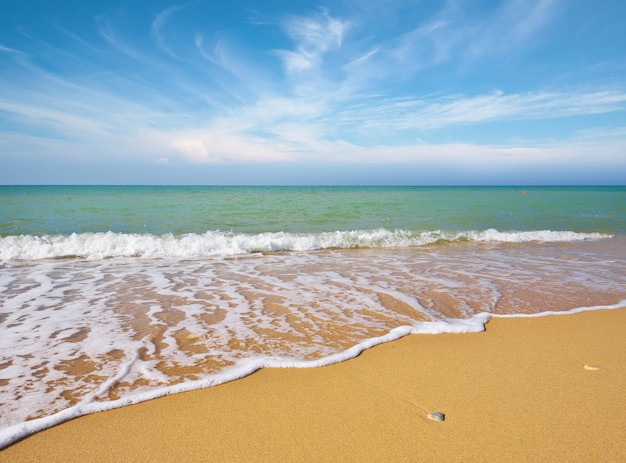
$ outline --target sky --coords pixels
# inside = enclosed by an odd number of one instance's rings
[[[297,0],[162,1],[0,0],[0,184],[156,184],[279,185],[290,184],[441,185],[626,184],[626,2],[622,0]]]

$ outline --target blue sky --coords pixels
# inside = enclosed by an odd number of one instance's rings
[[[205,184],[626,184],[626,2],[619,0],[439,0],[227,1],[151,1],[0,0],[0,183]]]

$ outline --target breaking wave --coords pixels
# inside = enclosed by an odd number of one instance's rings
[[[0,260],[31,260],[73,257],[91,259],[122,257],[163,258],[168,257],[223,257],[268,252],[295,251],[313,251],[327,249],[383,248],[415,247],[443,243],[468,242],[503,242],[510,243],[533,242],[560,242],[612,238],[609,234],[550,230],[502,232],[494,229],[461,232],[396,230],[379,229],[373,230],[341,231],[303,234],[282,232],[251,234],[217,231],[209,231],[203,234],[162,235],[117,233],[113,232],[85,233],[66,235],[16,235],[0,237]]]

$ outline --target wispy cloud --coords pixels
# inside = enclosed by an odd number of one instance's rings
[[[437,98],[429,97],[422,99],[403,98],[399,99],[382,99],[367,108],[360,108],[351,117],[369,129],[377,127],[389,129],[401,130],[410,128],[430,130],[457,124],[467,124],[507,120],[550,119],[572,116],[597,114],[626,110],[626,92],[618,91],[600,91],[572,89],[568,91],[546,91],[511,94],[506,94],[501,90],[489,94],[472,96],[452,95]]]
[[[524,49],[531,45],[551,23],[559,11],[561,0],[512,0],[507,2],[495,3],[492,9],[473,11],[467,7],[473,3],[456,1],[442,2],[442,8],[432,16],[425,18],[409,30],[400,32],[380,44],[383,51],[378,57],[388,66],[399,66],[395,70],[411,73],[454,61],[461,63],[479,60],[492,56],[505,56],[510,52]]]
[[[164,35],[164,29],[168,21],[178,12],[182,11],[187,6],[183,5],[176,5],[163,10],[156,17],[152,23],[151,28],[151,33],[158,47],[172,57],[177,58],[177,56],[171,48],[167,44]]]
[[[332,17],[327,10],[322,10],[312,17],[291,17],[286,20],[284,26],[287,34],[294,42],[295,46],[294,50],[277,50],[276,52],[281,58],[288,73],[299,73],[317,68],[321,65],[323,57],[329,50],[341,47],[344,35],[349,27],[349,22],[338,18]]]
[[[1,45],[0,46],[0,52],[12,54],[23,54],[21,51],[8,47]]]
[[[113,28],[109,19],[104,16],[96,18],[97,24],[97,30],[102,39],[109,45],[116,50],[132,58],[140,58],[140,53],[125,42],[119,39]]]
[[[540,32],[549,26],[562,7],[562,0],[512,0],[504,3],[485,18],[463,28],[463,34],[466,41],[465,52],[470,58],[479,58],[496,54],[501,54],[526,48],[530,45],[534,46],[536,41],[539,37]]]
[[[166,165],[178,162],[197,164],[273,162],[349,162],[358,163],[413,162],[436,159],[448,161],[471,159],[475,162],[530,160],[553,161],[587,153],[588,146],[606,146],[605,154],[619,152],[604,143],[600,131],[575,132],[572,128],[560,142],[515,143],[490,133],[491,143],[476,144],[453,131],[458,126],[477,127],[504,121],[549,121],[565,117],[607,114],[626,110],[626,92],[619,86],[608,88],[592,84],[565,86],[557,90],[540,82],[518,91],[505,90],[443,93],[435,85],[425,88],[419,79],[429,70],[440,67],[451,72],[458,63],[478,62],[529,46],[550,25],[562,4],[557,0],[495,2],[495,7],[482,15],[470,11],[468,2],[450,1],[428,16],[416,16],[415,21],[397,21],[402,26],[378,36],[369,29],[373,18],[335,15],[330,10],[318,9],[309,14],[281,16],[274,20],[248,19],[247,27],[277,27],[286,39],[273,46],[241,53],[241,42],[230,42],[227,35],[198,27],[178,36],[170,32],[181,30],[179,21],[193,13],[193,5],[176,5],[162,10],[145,22],[142,41],[119,29],[114,13],[98,16],[94,30],[99,40],[64,29],[64,36],[90,53],[107,55],[105,64],[91,65],[86,58],[80,72],[46,70],[29,63],[30,81],[24,81],[9,73],[0,76],[0,116],[3,145],[28,146],[31,151],[42,152],[52,145],[55,152],[145,161]],[[614,146],[623,146],[626,136],[620,127],[608,138]],[[434,133],[446,133],[446,143],[430,144],[422,140]],[[10,57],[23,52],[3,44],[0,53]]]

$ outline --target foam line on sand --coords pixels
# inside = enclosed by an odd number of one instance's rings
[[[296,462],[377,461],[536,461],[626,461],[626,308],[532,318],[491,318],[484,333],[413,335],[367,350],[356,358],[339,364],[311,369],[263,369],[243,379],[207,389],[173,395],[135,405],[82,417],[33,435],[0,452],[0,462],[137,461],[269,461]]]

